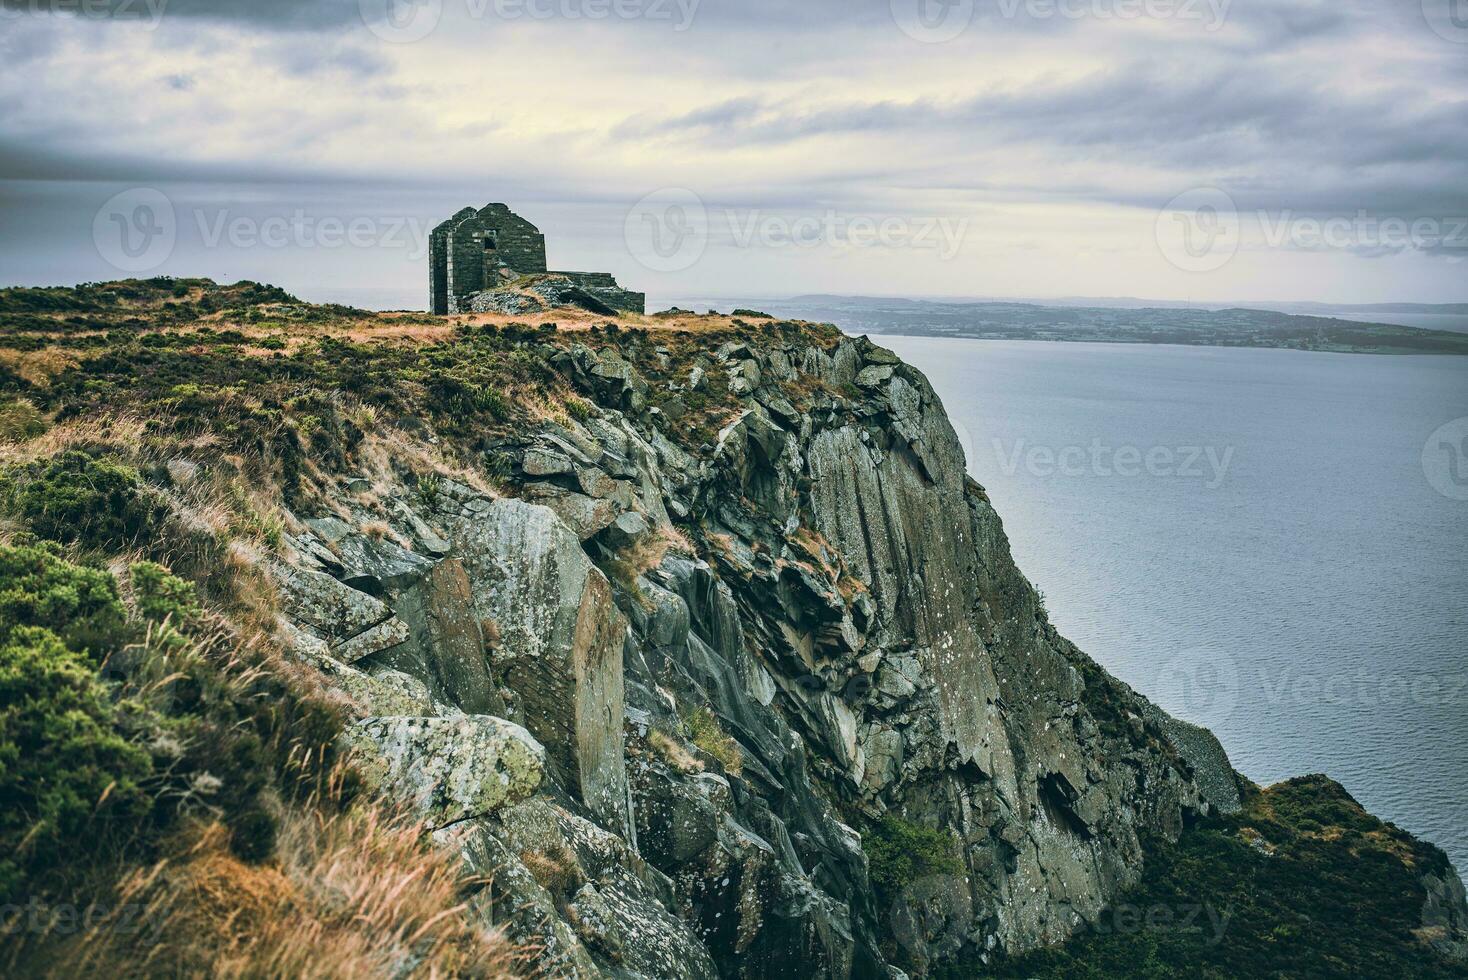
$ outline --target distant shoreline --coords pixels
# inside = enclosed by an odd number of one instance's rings
[[[1468,355],[1468,333],[1248,308],[1204,309],[1177,307],[1102,307],[1062,306],[1017,302],[951,302],[853,297],[812,296],[783,300],[743,300],[772,315],[833,323],[847,333],[984,340],[1042,340],[1077,343],[1139,344],[1300,350],[1336,353],[1388,355],[1433,354]]]
[[[1455,356],[1458,352],[1388,349],[1377,350],[1361,348],[1339,349],[1316,347],[1307,348],[1278,345],[1247,343],[1223,343],[1137,339],[1116,339],[992,336],[975,336],[948,334],[924,334],[893,331],[884,332],[866,331],[866,335],[879,342],[881,338],[936,339],[990,342],[1085,344],[1140,347],[1145,346],[1202,348],[1220,350],[1271,350],[1304,353],[1359,354],[1378,356]],[[853,333],[842,328],[843,332],[858,336],[861,332]]]

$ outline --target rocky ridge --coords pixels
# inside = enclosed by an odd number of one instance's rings
[[[489,493],[446,478],[428,496],[381,473],[355,481],[394,501],[389,526],[357,504],[347,479],[330,514],[303,514],[277,577],[287,603],[282,631],[365,709],[349,735],[390,790],[408,796],[475,870],[494,874],[481,913],[538,947],[551,976],[881,976],[958,953],[1018,952],[1070,936],[1136,877],[1144,835],[1175,839],[1194,816],[1238,805],[1238,783],[1211,734],[1179,725],[1095,666],[1050,627],[1038,596],[1013,565],[998,516],[965,470],[961,446],[922,375],[863,338],[785,344],[722,343],[651,405],[651,383],[616,346],[547,345],[546,357],[598,408],[566,424],[547,421],[496,446],[506,493]],[[959,872],[910,883],[897,895],[874,896],[860,830],[885,817],[950,832]],[[676,438],[678,392],[696,392],[716,367],[739,403],[712,443],[684,449]],[[729,749],[717,753],[692,733],[701,718]],[[936,894],[945,906],[936,929],[923,905]],[[803,411],[785,394],[791,384],[812,393]]]

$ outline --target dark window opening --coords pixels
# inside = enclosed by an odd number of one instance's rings
[[[497,247],[495,236],[491,234],[486,234],[483,241],[484,250],[487,251],[495,250]]]

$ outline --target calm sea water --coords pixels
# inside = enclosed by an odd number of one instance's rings
[[[1468,358],[1368,356],[1251,349],[981,341],[881,336],[876,339],[928,374],[966,444],[971,474],[988,489],[1005,522],[1018,563],[1043,592],[1055,625],[1113,673],[1178,716],[1206,725],[1219,735],[1238,770],[1264,785],[1292,775],[1322,771],[1338,780],[1370,810],[1446,848],[1460,872],[1468,872],[1468,503],[1435,490],[1432,479],[1452,491],[1449,451],[1428,438],[1443,424],[1468,416]]]

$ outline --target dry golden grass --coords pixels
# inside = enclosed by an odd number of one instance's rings
[[[559,901],[567,900],[584,883],[576,859],[564,843],[556,842],[550,850],[534,849],[524,851],[519,856],[521,862],[537,883]]]
[[[739,317],[690,313],[668,316],[624,313],[614,318],[577,308],[558,307],[531,314],[474,313],[426,319],[426,314],[400,311],[373,314],[371,318],[328,329],[334,334],[356,342],[391,340],[432,343],[452,340],[461,326],[506,326],[513,323],[524,324],[555,323],[561,332],[582,332],[614,321],[622,329],[635,328],[659,332],[696,334],[740,330]],[[318,338],[322,331],[320,325],[286,326],[287,342]],[[250,336],[281,335],[283,329],[277,324],[266,329],[258,325],[229,323],[230,327]]]
[[[37,437],[20,443],[0,444],[0,465],[23,463],[52,456],[67,449],[100,444],[119,447],[124,450],[141,451],[147,426],[142,418],[131,415],[116,416],[101,415],[85,418],[76,418],[52,427]]]
[[[525,958],[500,933],[474,925],[463,899],[466,884],[456,857],[427,846],[418,827],[391,819],[371,807],[328,818],[310,806],[283,811],[276,859],[264,865],[249,865],[229,854],[226,831],[217,824],[203,825],[169,858],[127,877],[119,892],[118,912],[84,936],[61,938],[48,950],[51,966],[38,975],[61,977],[189,976],[245,980],[412,977],[504,980],[525,975]],[[122,928],[124,914],[143,929]]]
[[[469,466],[446,454],[442,448],[431,445],[401,429],[384,426],[365,435],[357,451],[364,475],[372,482],[375,490],[383,495],[401,483],[397,470],[404,467],[422,476],[450,479],[492,498],[500,495],[481,470]]]
[[[697,557],[697,549],[689,537],[679,528],[671,524],[663,524],[656,527],[656,533],[665,545],[664,554],[668,551],[689,557]]]
[[[553,422],[567,428],[573,428],[574,422],[568,404],[577,399],[568,389],[563,389],[547,391],[543,386],[533,385],[511,386],[507,393],[508,400],[513,404],[521,406],[536,420]]]
[[[484,646],[487,650],[497,649],[501,641],[501,633],[497,623],[493,618],[487,616],[480,619],[481,634]]]
[[[623,550],[606,562],[605,571],[628,589],[635,599],[650,612],[653,606],[638,585],[637,578],[658,566],[670,551],[691,556],[697,554],[690,540],[678,529],[668,524],[658,524],[633,545]]]
[[[31,351],[20,351],[0,349],[0,363],[28,382],[39,387],[48,387],[53,379],[67,369],[79,363],[79,359],[75,353],[57,347],[47,346]]]
[[[685,748],[683,744],[666,733],[654,728],[649,731],[647,740],[650,747],[671,767],[686,774],[703,771],[705,766],[699,758]]]

